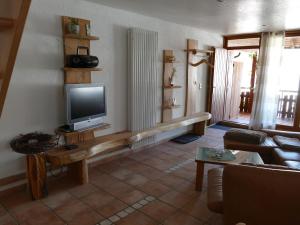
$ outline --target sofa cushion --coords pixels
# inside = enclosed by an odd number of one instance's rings
[[[208,180],[207,199],[207,205],[210,210],[217,213],[223,213],[223,189],[222,191],[223,185],[222,186],[223,176],[223,168],[215,168],[217,169],[212,169],[208,171]]]
[[[273,137],[274,141],[282,148],[288,150],[296,151],[300,151],[300,140],[298,138],[294,138],[286,137],[277,135]]]
[[[300,162],[300,152],[285,150],[279,148],[275,148],[273,153],[274,155],[275,162],[282,165],[285,165],[284,161],[296,161]]]
[[[244,129],[233,128],[231,129],[225,133],[224,138],[224,139],[242,142],[245,143],[256,144],[260,144],[266,140],[267,134],[263,132],[250,130]]]

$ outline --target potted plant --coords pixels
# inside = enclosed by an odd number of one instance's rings
[[[80,31],[79,20],[75,18],[71,18],[69,23],[68,24],[68,29],[69,33],[75,34],[79,34]]]

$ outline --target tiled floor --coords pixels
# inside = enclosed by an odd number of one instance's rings
[[[206,206],[206,186],[203,192],[194,191],[195,169],[196,165],[194,161],[196,146],[217,147],[222,147],[224,131],[208,128],[205,136],[194,142],[185,145],[181,145],[170,142],[132,154],[127,157],[110,162],[90,169],[90,184],[79,186],[63,178],[49,184],[49,197],[42,200],[32,202],[25,191],[16,193],[0,198],[0,225],[10,225],[14,224],[27,225],[61,225],[65,224],[76,225],[108,225],[112,224],[119,225],[222,225],[221,216],[210,212]],[[207,181],[205,176],[204,185]],[[206,167],[205,172],[210,169]]]

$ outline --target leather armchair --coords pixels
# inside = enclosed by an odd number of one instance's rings
[[[208,207],[215,212],[223,212],[224,225],[231,225],[239,223],[244,223],[248,225],[300,225],[300,218],[299,214],[300,210],[300,171],[292,170],[282,166],[272,166],[264,165],[264,167],[244,165],[231,165],[221,169],[214,169],[209,171],[208,176]]]

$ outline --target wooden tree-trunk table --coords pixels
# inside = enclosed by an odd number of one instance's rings
[[[27,172],[28,188],[30,192],[31,196],[33,200],[37,200],[47,196],[48,195],[47,184],[47,175],[46,162],[45,153],[37,153],[39,154],[34,154],[26,155],[27,168]]]

